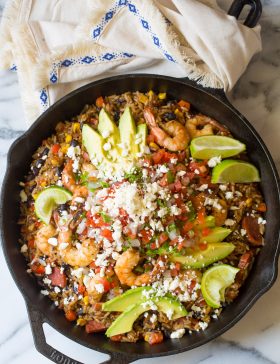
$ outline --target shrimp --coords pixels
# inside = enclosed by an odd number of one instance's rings
[[[156,142],[161,146],[169,150],[174,152],[182,150],[185,150],[190,140],[189,135],[185,127],[178,121],[172,120],[168,122],[161,128],[156,121],[151,109],[147,107],[144,110],[144,117],[147,123],[150,128],[152,133],[156,139]]]
[[[58,243],[59,253],[63,261],[67,264],[74,266],[84,267],[89,265],[95,258],[98,252],[98,248],[94,240],[89,238],[82,241],[78,246],[74,247],[71,245],[72,241],[72,230],[67,230],[65,231],[60,231],[58,238]]]
[[[149,273],[144,273],[140,275],[136,275],[132,270],[136,267],[140,259],[140,255],[138,251],[130,249],[121,254],[117,261],[114,269],[117,276],[121,283],[130,286],[141,286],[150,282],[151,276]]]
[[[37,233],[35,239],[35,243],[38,249],[44,254],[50,256],[52,253],[54,247],[50,244],[48,243],[48,239],[53,237],[56,235],[57,231],[55,227],[53,225],[49,224],[50,225],[45,225],[40,228]]]
[[[95,276],[86,281],[84,281],[89,297],[90,303],[92,304],[100,301],[104,292],[97,289],[98,286],[96,286],[101,284],[102,279],[99,275],[95,275]]]
[[[186,122],[186,128],[191,137],[192,138],[193,138],[206,135],[212,135],[220,131],[222,135],[228,135],[229,131],[223,126],[216,121],[204,115],[200,114],[198,114],[191,118]]]
[[[73,193],[73,199],[75,199],[75,197],[83,197],[83,198],[88,196],[88,190],[86,186],[77,185],[73,171],[72,164],[73,164],[72,160],[69,160],[66,164],[62,172],[62,182],[65,188],[66,188]]]

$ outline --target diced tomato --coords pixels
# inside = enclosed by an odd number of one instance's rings
[[[94,269],[98,266],[96,266],[95,261],[92,261],[89,265],[90,269]]]
[[[137,235],[136,233],[131,231],[130,229],[126,229],[126,232],[125,233],[128,238],[132,239],[136,239]]]
[[[184,100],[180,100],[178,103],[178,105],[182,108],[186,109],[188,112],[190,108],[190,103]]]
[[[206,213],[205,212],[205,208],[201,208],[201,210],[200,208],[197,214],[197,219],[196,219],[199,224],[201,225],[205,224],[205,217]]]
[[[96,101],[96,106],[100,108],[102,108],[103,107],[105,103],[103,97],[101,96],[97,98]]]
[[[43,265],[36,263],[35,263],[31,266],[31,269],[35,274],[39,275],[43,275],[45,272],[45,267]]]
[[[144,338],[144,340],[150,344],[151,345],[158,344],[162,342],[163,340],[163,336],[162,332],[158,331],[153,331],[155,332],[149,332],[145,333]]]
[[[103,229],[100,231],[100,235],[105,238],[111,242],[115,241],[114,240],[112,235],[112,231],[108,229]]]
[[[167,239],[169,238],[167,233],[165,232],[163,232],[159,235],[158,240],[159,245],[162,245],[165,241],[169,240]]]
[[[242,269],[246,269],[248,266],[251,260],[251,259],[252,256],[250,252],[245,252],[247,253],[244,253],[241,257],[239,261],[238,268]]]
[[[66,286],[67,282],[66,275],[62,272],[61,272],[59,267],[55,267],[52,269],[52,273],[48,276],[51,281],[51,284],[54,286],[58,286],[62,288],[63,288]]]
[[[186,233],[193,229],[194,225],[194,223],[189,221],[185,223],[182,229],[184,234],[185,233]]]
[[[88,322],[85,327],[85,331],[88,333],[94,333],[101,332],[105,331],[106,327],[104,323],[93,320],[92,320]]]
[[[195,282],[197,281],[193,279],[188,287],[189,294],[190,292],[191,294],[194,289],[194,287],[195,287],[197,282]]]
[[[242,228],[246,230],[249,242],[253,245],[259,246],[257,245],[262,245],[263,241],[262,235],[261,235],[257,219],[251,216],[245,216],[242,221]]]
[[[93,310],[96,311],[101,311],[102,309],[102,305],[104,305],[100,302],[95,302],[97,303],[93,303],[92,306]]]
[[[98,119],[93,117],[90,117],[89,122],[91,124],[94,126],[97,126],[98,122]]]
[[[138,235],[144,244],[149,243],[151,239],[152,235],[152,231],[151,230],[147,230],[143,229],[143,231],[142,229]]]
[[[89,211],[86,216],[87,216],[87,223],[86,221],[87,226],[89,226],[95,228],[101,228],[103,227],[110,226],[110,224],[105,222],[100,214],[95,214],[93,217]]]
[[[206,250],[208,246],[208,244],[206,243],[200,243],[199,245],[199,249],[202,250]]]
[[[65,316],[68,321],[75,321],[77,317],[77,316],[75,312],[76,311],[71,310],[67,310],[69,311],[66,311]]]
[[[186,158],[186,152],[184,151],[182,151],[180,152],[174,157],[178,159],[178,162],[183,162]]]
[[[157,244],[154,242],[153,241],[150,245],[150,248],[153,250],[157,249]]]
[[[180,192],[182,189],[182,185],[180,181],[178,179],[174,184],[175,190],[176,192]]]
[[[127,212],[122,208],[119,208],[119,217],[123,226],[127,225],[128,223],[129,216]]]
[[[164,151],[163,149],[159,149],[159,150],[152,154],[152,159],[154,163],[154,164],[158,164],[161,163],[162,159],[163,159],[163,155]]]
[[[211,229],[206,227],[207,228],[203,228],[201,234],[202,232],[202,236],[204,236],[204,237],[209,235],[211,233]]]
[[[84,293],[86,290],[85,286],[83,284],[79,284],[78,287],[78,293],[80,294],[84,294]]]
[[[153,134],[149,134],[146,139],[148,145],[153,142],[155,142],[155,136]]]
[[[166,187],[168,185],[168,181],[167,174],[164,174],[162,178],[159,180],[158,184],[162,187]]]
[[[267,211],[267,207],[265,203],[260,203],[257,208],[257,211],[262,212],[266,212]]]
[[[111,340],[115,342],[121,342],[123,335],[121,334],[117,335],[115,335],[110,337],[110,341]]]
[[[54,144],[51,149],[51,151],[53,154],[57,154],[60,149],[60,145],[58,144]]]
[[[177,276],[178,276],[179,273],[178,270],[174,269],[172,269],[171,268],[170,273],[173,278]]]
[[[208,172],[207,161],[199,162],[195,162],[193,161],[189,163],[189,167],[188,165],[190,171],[195,173],[198,176],[204,176],[208,174]]]
[[[33,249],[35,246],[35,240],[34,239],[30,239],[28,242],[28,244],[27,244],[29,249]]]

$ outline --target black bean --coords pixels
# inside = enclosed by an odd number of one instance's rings
[[[35,168],[39,169],[40,171],[40,168],[44,165],[45,161],[42,159],[38,159],[35,163]]]
[[[46,147],[41,154],[41,157],[48,155],[49,151],[49,149],[50,148]]]
[[[34,179],[35,177],[34,173],[33,172],[29,172],[29,173],[26,178],[27,183],[28,182]]]
[[[117,122],[119,121],[120,116],[120,112],[119,111],[115,111],[113,114],[114,121]]]
[[[59,177],[61,177],[63,169],[63,166],[58,166],[60,167],[56,167],[55,174]]]
[[[60,204],[57,209],[60,214],[63,212],[61,211],[67,211],[68,208],[68,204],[67,203],[65,204]]]
[[[34,176],[35,178],[39,173],[40,169],[39,169],[34,166],[32,166],[31,169]]]
[[[63,272],[67,275],[71,274],[70,273],[70,265],[69,265],[65,263],[64,263],[60,266],[65,269],[64,270]]]
[[[168,121],[173,120],[177,119],[176,118],[176,116],[174,112],[167,112],[163,114],[163,119]]]
[[[166,338],[170,338],[171,334],[172,331],[165,328],[164,327],[163,331]]]
[[[73,139],[70,144],[70,146],[75,147],[79,145],[79,142],[77,140]]]
[[[78,316],[79,316],[83,315],[84,311],[83,313],[83,308],[80,308],[76,311]]]

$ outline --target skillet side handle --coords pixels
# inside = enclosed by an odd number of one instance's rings
[[[47,343],[43,329],[44,318],[41,313],[30,305],[26,303],[29,318],[33,337],[34,343],[37,351],[55,363],[79,364],[84,364],[79,361],[73,359],[55,349]],[[128,364],[138,359],[136,358],[128,358],[124,355],[119,353],[110,353],[111,358],[100,364]]]
[[[228,12],[228,15],[234,16],[237,20],[244,6],[248,5],[250,6],[250,10],[244,22],[244,25],[250,28],[252,28],[256,26],[261,16],[262,12],[262,5],[260,0],[234,0]]]

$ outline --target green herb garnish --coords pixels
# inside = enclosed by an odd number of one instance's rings
[[[170,184],[174,182],[175,178],[175,175],[174,174],[170,169],[167,173],[167,180],[168,184]]]
[[[112,221],[111,217],[106,214],[107,213],[102,212],[99,214],[103,217],[102,218],[105,223],[108,223]]]

